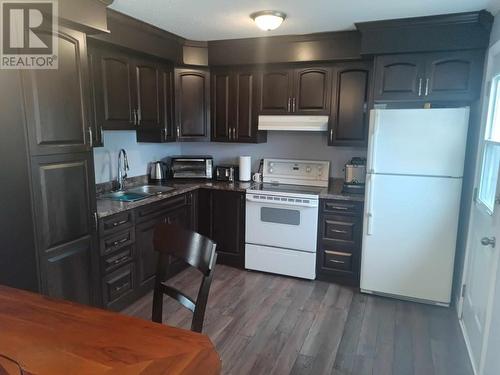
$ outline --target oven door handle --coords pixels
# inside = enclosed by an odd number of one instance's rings
[[[250,195],[247,195],[246,198],[247,201],[252,202],[268,205],[272,205],[290,207],[290,208],[299,207],[312,207],[310,208],[318,207],[318,201],[316,200],[309,200],[309,203],[299,202],[292,202],[286,201],[265,199],[255,198]]]

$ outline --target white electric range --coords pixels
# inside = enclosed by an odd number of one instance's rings
[[[255,270],[309,279],[315,279],[316,252],[319,198],[320,191],[328,186],[330,165],[329,161],[317,161],[274,159],[264,159],[263,168],[263,182],[251,188],[246,191],[246,229],[245,268]]]

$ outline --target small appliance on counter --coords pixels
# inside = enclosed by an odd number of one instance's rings
[[[175,179],[185,179],[189,178],[200,179],[213,179],[213,156],[172,156],[170,159],[170,163],[171,177]]]
[[[167,176],[167,164],[161,161],[156,161],[151,163],[150,162],[149,171],[149,181],[153,183],[160,183],[166,180]]]
[[[344,193],[360,194],[364,194],[365,190],[366,172],[366,158],[354,157],[347,165],[346,163],[344,170],[345,174],[345,178],[342,191]]]
[[[239,159],[239,180],[245,182],[247,182],[251,180],[251,156],[240,156]]]
[[[223,181],[234,182],[238,180],[239,178],[239,167],[235,165],[220,165],[222,166],[217,166],[215,169],[215,179],[218,181]]]

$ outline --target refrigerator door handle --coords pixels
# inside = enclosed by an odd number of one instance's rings
[[[367,173],[375,173],[375,168],[374,170],[376,153],[378,127],[379,119],[378,120],[379,115],[376,110],[372,111],[371,122],[370,127],[371,125],[371,133],[369,139],[369,145],[368,147],[369,151],[368,160]]]
[[[373,191],[374,175],[370,174],[367,174],[367,186],[368,190],[367,195],[367,199],[366,206],[367,204],[366,217],[366,230],[366,234],[369,236],[373,234]]]

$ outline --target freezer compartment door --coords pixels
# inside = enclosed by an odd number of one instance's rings
[[[370,118],[370,142],[369,140],[367,167],[368,173],[443,176],[461,177],[463,173],[469,114],[469,107],[464,108],[430,109],[372,110]]]
[[[450,300],[457,232],[462,179],[410,176],[368,175],[367,200],[365,205],[362,252],[361,289],[381,293],[448,304]]]
[[[245,251],[245,268],[249,269],[290,276],[303,278],[313,280],[315,279],[316,254],[312,253],[292,250],[252,244],[246,244]]]

